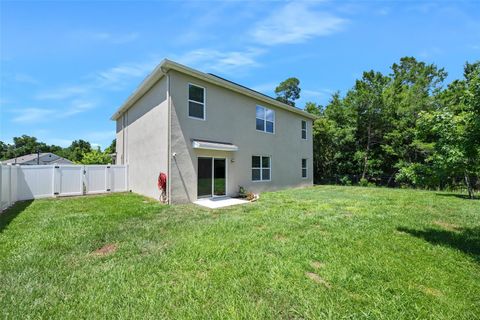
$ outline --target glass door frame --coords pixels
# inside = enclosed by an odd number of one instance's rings
[[[207,198],[224,197],[227,195],[228,177],[228,164],[227,157],[223,157],[203,156],[197,156],[197,198]],[[199,158],[206,159],[210,159],[212,164],[211,166],[212,170],[211,175],[211,191],[210,195],[199,196],[198,193],[198,159],[201,159]],[[225,193],[222,195],[215,195],[215,177],[214,172],[215,168],[214,166],[215,160],[224,160],[225,162]]]

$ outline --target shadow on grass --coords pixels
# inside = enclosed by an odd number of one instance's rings
[[[28,200],[26,201],[20,201],[16,202],[13,206],[4,211],[5,212],[0,213],[0,232],[1,234],[6,227],[22,212],[34,201],[32,200]]]
[[[446,246],[462,251],[462,252],[471,256],[480,264],[480,227],[458,229],[458,231],[451,231],[435,229],[431,228],[422,230],[418,230],[399,227],[397,230],[425,240],[426,241],[432,244]]]
[[[469,198],[469,196],[465,194],[456,194],[438,193],[434,194],[437,196],[450,197],[454,197],[462,199],[471,200],[480,200],[479,196],[477,195],[476,194],[474,199]]]

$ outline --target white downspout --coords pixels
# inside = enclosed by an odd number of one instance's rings
[[[167,194],[168,204],[171,204],[171,180],[172,182],[171,175],[172,171],[171,166],[172,168],[171,159],[172,154],[171,143],[171,93],[170,76],[169,72],[165,72],[167,79],[167,85],[168,113],[167,136],[168,134],[167,141],[168,146],[167,169]]]

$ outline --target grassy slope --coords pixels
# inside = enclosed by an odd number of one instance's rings
[[[432,192],[368,188],[322,186],[306,189],[263,194],[260,202],[211,212],[192,205],[170,207],[147,201],[140,196],[123,194],[20,203],[0,218],[0,314],[2,318],[32,317],[217,318],[390,318],[437,318],[476,319],[480,314],[480,202]],[[118,246],[118,251],[104,256],[91,253],[110,242]]]

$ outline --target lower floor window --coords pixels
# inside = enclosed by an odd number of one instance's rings
[[[300,174],[302,174],[302,178],[307,178],[307,159],[302,159],[301,162],[302,173]]]
[[[252,180],[255,181],[269,181],[271,178],[271,160],[269,156],[252,156]]]

